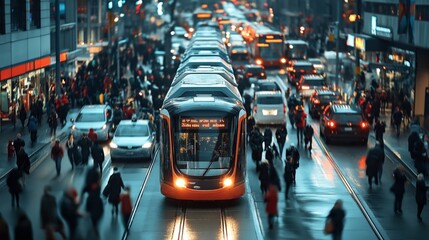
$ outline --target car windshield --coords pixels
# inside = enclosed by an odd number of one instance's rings
[[[146,125],[119,125],[116,131],[115,132],[115,137],[144,137],[149,136],[148,126]]]
[[[325,86],[324,81],[325,80],[310,80],[308,81],[304,80],[303,84],[307,84],[306,85],[318,87]]]
[[[354,124],[357,124],[361,122],[362,120],[362,116],[359,114],[335,114],[333,118],[335,122],[342,123],[346,123],[350,122]]]
[[[340,100],[340,96],[336,95],[319,95],[319,100],[325,102],[329,102],[337,100]]]
[[[265,96],[263,97],[259,97],[257,101],[257,104],[268,104],[272,105],[277,104],[282,104],[283,102],[282,97],[280,96]]]
[[[105,116],[101,113],[81,113],[77,116],[76,121],[77,122],[101,122],[105,121]]]
[[[248,68],[246,71],[246,72],[254,74],[259,74],[263,72],[264,72],[264,70],[260,68]]]
[[[313,64],[322,64],[321,60],[317,59],[309,59],[309,63],[310,62]]]
[[[274,83],[267,83],[263,84],[260,84],[259,87],[259,91],[278,91],[280,90],[278,86]]]
[[[303,65],[301,66],[295,66],[295,70],[298,71],[304,70],[305,71],[311,71],[315,68],[311,65]]]

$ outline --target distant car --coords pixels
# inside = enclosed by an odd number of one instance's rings
[[[334,102],[327,106],[324,111],[321,117],[320,122],[320,136],[324,138],[327,144],[333,139],[350,140],[356,140],[363,143],[363,144],[367,144],[370,128],[369,123],[363,118],[362,113],[360,108],[356,106],[343,103]]]
[[[316,74],[315,73],[315,69],[311,63],[307,61],[292,61],[288,64],[290,65],[287,68],[288,80],[293,86],[297,86],[302,75]]]
[[[322,60],[318,58],[309,58],[308,61],[313,64],[313,66],[317,74],[323,74],[321,75],[325,74],[325,70]]]
[[[171,33],[172,36],[176,36],[182,38],[189,39],[190,35],[189,34],[183,27],[179,26],[175,26],[173,31]]]
[[[154,128],[149,120],[139,120],[134,117],[130,120],[122,120],[116,128],[115,132],[111,141],[109,145],[110,147],[110,153],[112,162],[121,159],[134,159],[143,160],[145,159],[152,160],[154,156],[155,146],[156,142],[155,141],[156,137]]]
[[[253,64],[248,64],[244,66],[243,71],[243,78],[249,78],[253,77],[259,79],[266,79],[266,73],[264,67],[259,65]]]
[[[306,98],[310,97],[313,92],[317,89],[322,89],[326,88],[326,84],[325,79],[322,75],[303,75],[300,80],[298,84],[298,90],[300,93],[302,97]]]
[[[340,94],[334,91],[326,89],[318,89],[320,90],[315,90],[311,96],[310,97],[308,103],[308,109],[309,113],[312,118],[319,118],[321,114],[325,108],[327,106],[332,102],[338,101],[342,98]]]
[[[277,82],[274,80],[258,80],[256,83],[254,88],[255,92],[262,91],[281,91],[281,89]]]
[[[79,140],[83,133],[88,133],[92,127],[97,135],[97,141],[107,141],[109,138],[109,133],[111,130],[113,123],[113,113],[111,107],[108,105],[86,105],[82,107],[77,116],[76,119],[71,119],[72,124],[71,131],[75,139]]]
[[[281,125],[286,124],[286,103],[285,98],[282,92],[276,91],[275,92],[269,91],[261,91],[255,93],[255,96],[253,110],[253,115],[256,124]]]

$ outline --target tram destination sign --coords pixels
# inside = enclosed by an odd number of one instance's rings
[[[181,128],[192,129],[223,129],[227,127],[226,119],[222,118],[181,118],[180,120],[180,124]]]

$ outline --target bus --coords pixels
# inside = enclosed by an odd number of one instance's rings
[[[286,62],[284,55],[284,36],[281,32],[274,29],[270,26],[263,23],[251,22],[246,24],[241,34],[247,43],[255,64],[264,66],[265,67],[279,67],[283,66]]]
[[[308,51],[309,47],[308,43],[302,40],[287,40],[284,42],[285,46],[285,56],[287,60],[287,61],[300,60],[306,60],[308,56]]]
[[[230,71],[230,63],[213,65],[223,59],[216,56],[207,58],[202,66],[195,66],[196,63],[201,61],[199,56],[191,56],[188,60],[181,63],[180,69],[174,78],[173,83],[166,95],[163,106],[160,111],[160,147],[160,191],[165,197],[181,200],[199,200],[204,201],[238,199],[245,193],[246,157],[246,114],[235,78]],[[192,51],[192,44],[186,51]],[[215,61],[210,67],[212,57]]]
[[[194,28],[196,28],[199,22],[208,21],[212,21],[212,16],[213,18],[212,11],[206,9],[198,8],[193,12],[193,24]]]

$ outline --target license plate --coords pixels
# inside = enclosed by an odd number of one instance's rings
[[[277,110],[262,110],[263,115],[266,116],[276,116],[277,114]]]
[[[130,151],[129,152],[128,150],[127,155],[134,155],[134,152]]]
[[[345,131],[352,131],[352,128],[351,127],[347,127],[346,126]]]

